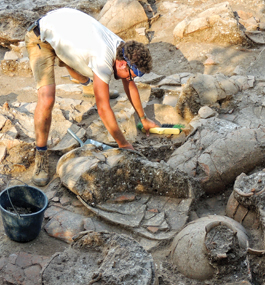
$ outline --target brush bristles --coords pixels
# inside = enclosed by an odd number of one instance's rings
[[[181,124],[162,124],[162,126],[160,127],[165,128],[176,128],[181,129],[185,128],[185,126]]]
[[[143,127],[143,124],[142,123],[138,123],[137,125],[137,129],[141,131]]]

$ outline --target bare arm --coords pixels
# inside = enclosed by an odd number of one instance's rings
[[[141,101],[137,86],[136,85],[134,81],[129,81],[126,79],[122,79],[123,85],[127,96],[135,110],[139,117],[143,117],[144,116],[144,112]],[[148,129],[160,126],[157,125],[151,120],[147,118],[140,121],[142,123],[144,128],[146,131],[147,135],[149,135]]]
[[[122,148],[133,149],[132,145],[126,140],[118,125],[113,111],[111,108],[109,101],[109,86],[103,81],[95,74],[93,79],[94,79],[93,83],[96,102],[99,115],[108,131],[112,136],[118,144],[120,148]]]
[[[67,68],[68,72],[72,78],[73,78],[79,81],[80,83],[84,83],[88,81],[88,77],[84,76],[77,72],[73,69],[67,65],[65,64],[63,65]]]

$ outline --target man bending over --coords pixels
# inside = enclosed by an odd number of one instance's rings
[[[69,8],[62,8],[50,12],[32,25],[26,34],[25,39],[31,66],[38,90],[38,100],[34,115],[34,119],[36,142],[36,153],[34,173],[32,179],[36,186],[45,186],[49,181],[49,177],[47,153],[47,144],[52,118],[52,111],[55,100],[54,62],[56,57],[63,63],[71,76],[82,84],[87,85],[93,81],[93,86],[98,113],[108,131],[115,140],[120,148],[133,149],[132,145],[126,140],[118,125],[109,101],[109,83],[113,72],[116,80],[121,79],[127,96],[139,117],[147,133],[150,128],[157,126],[154,122],[148,119],[144,112],[137,87],[133,80],[135,76],[140,76],[151,71],[152,59],[149,50],[141,43],[134,41],[125,42],[120,38],[92,17],[80,11]]]

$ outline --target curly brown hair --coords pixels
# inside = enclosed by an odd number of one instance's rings
[[[135,64],[138,69],[142,72],[144,73],[148,73],[151,71],[152,67],[152,58],[149,49],[142,43],[135,41],[132,40],[127,42],[123,42],[118,46],[116,55],[116,59],[119,60],[126,60],[124,59],[122,50],[124,47],[124,54],[129,60],[132,66]]]

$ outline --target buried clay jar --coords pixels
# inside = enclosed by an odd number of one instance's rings
[[[244,263],[247,268],[246,256],[247,252],[248,238],[245,230],[242,225],[230,218],[223,216],[214,215],[201,218],[190,223],[174,238],[171,249],[171,258],[174,264],[182,274],[189,278],[201,280],[211,279],[217,275],[232,273],[230,268],[240,268]]]

